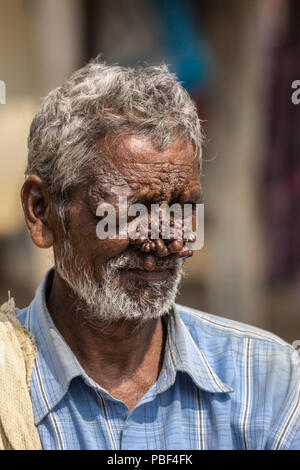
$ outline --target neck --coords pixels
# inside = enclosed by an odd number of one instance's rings
[[[145,375],[150,381],[155,382],[159,374],[162,364],[165,337],[161,319],[151,319],[140,324],[135,321],[121,320],[110,325],[97,321],[90,322],[86,320],[85,312],[74,312],[72,305],[74,301],[74,295],[69,286],[59,276],[55,270],[52,287],[47,301],[48,309],[55,324],[88,375],[107,390],[111,390],[121,384],[125,379],[139,377]]]

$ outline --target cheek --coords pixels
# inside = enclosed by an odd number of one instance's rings
[[[104,262],[111,258],[119,255],[127,249],[129,245],[129,240],[121,240],[115,239],[117,240],[97,240],[97,241],[93,250],[94,255],[94,259],[98,260],[102,260]]]
[[[99,239],[95,247],[92,251],[91,259],[91,263],[93,266],[95,276],[99,282],[104,278],[105,274],[105,264],[110,258],[115,257],[121,255],[128,247],[130,243],[126,240],[105,240],[99,241]]]
[[[85,258],[86,262],[93,266],[97,272],[103,263],[104,264],[108,259],[119,255],[127,249],[129,245],[129,241],[126,239],[114,239],[100,240],[97,236],[96,232],[97,222],[89,220],[87,220],[74,224],[71,229],[71,237],[74,250],[81,254],[81,256]]]

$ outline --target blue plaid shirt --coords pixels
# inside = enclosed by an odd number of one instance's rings
[[[151,387],[132,411],[89,378],[54,324],[46,307],[45,294],[47,276],[44,277],[30,306],[20,311],[19,320],[29,328],[35,337],[38,353],[31,381],[31,395],[36,426],[44,449],[161,449],[300,449],[300,423],[299,408],[300,376],[299,355],[292,347],[276,336],[254,327],[180,306],[175,307],[167,317],[168,331],[163,366],[157,382]]]

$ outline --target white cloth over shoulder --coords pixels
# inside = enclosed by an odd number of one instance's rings
[[[38,450],[42,449],[41,443],[37,429],[34,423],[34,418],[30,393],[30,380],[36,354],[36,351],[33,338],[29,332],[19,321],[16,316],[16,310],[13,297],[0,307],[0,450]]]

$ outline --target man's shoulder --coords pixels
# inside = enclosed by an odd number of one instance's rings
[[[244,323],[210,314],[180,305],[176,305],[178,313],[188,331],[187,335],[191,336],[193,344],[206,359],[209,365],[223,382],[236,390],[238,395],[243,390],[245,374],[250,379],[257,394],[267,389],[269,394],[280,403],[287,396],[298,394],[300,383],[300,355],[291,345],[276,335],[262,329]]]
[[[235,345],[245,344],[248,339],[255,345],[270,349],[274,348],[277,349],[288,350],[291,354],[297,351],[288,343],[278,336],[265,330],[251,325],[234,320],[200,311],[196,309],[181,305],[176,304],[177,310],[182,320],[190,332],[196,343],[202,343],[205,337],[207,339],[217,340],[222,343],[226,344],[231,348]]]
[[[193,341],[210,368],[224,384],[232,388],[230,396],[230,406],[237,411],[233,419],[238,419],[238,427],[242,423],[244,435],[248,434],[254,440],[251,448],[257,448],[261,428],[268,438],[264,445],[264,449],[298,449],[300,440],[300,393],[300,357],[297,351],[289,344],[276,335],[262,329],[247,324],[206,313],[177,304],[177,311],[187,330],[186,335],[191,335]],[[221,406],[226,406],[224,400]]]

